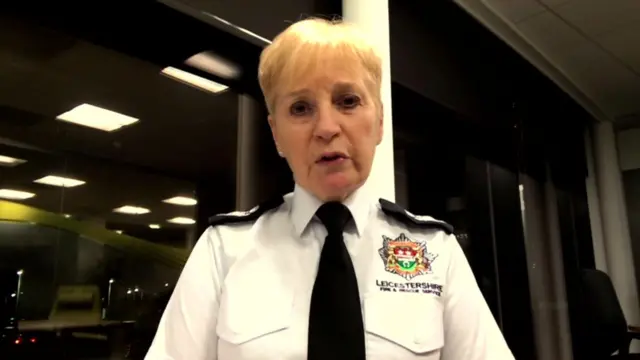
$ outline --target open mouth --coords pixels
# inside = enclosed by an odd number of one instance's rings
[[[330,163],[339,161],[344,160],[348,158],[345,154],[337,152],[333,152],[331,153],[326,153],[322,155],[318,161],[320,163]]]

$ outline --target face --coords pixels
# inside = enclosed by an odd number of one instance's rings
[[[323,201],[341,201],[365,182],[370,172],[376,147],[382,140],[382,111],[376,105],[376,99],[366,85],[366,75],[364,69],[343,66],[329,63],[317,69],[315,73],[296,79],[276,90],[276,99],[273,112],[268,118],[278,151],[285,157],[294,175],[296,183]]]

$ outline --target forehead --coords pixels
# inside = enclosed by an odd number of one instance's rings
[[[283,71],[278,92],[281,96],[296,92],[302,91],[329,90],[335,87],[339,87],[346,88],[350,87],[365,88],[366,73],[362,64],[354,59],[334,56],[322,56],[311,61],[294,61]]]

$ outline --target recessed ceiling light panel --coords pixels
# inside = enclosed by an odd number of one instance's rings
[[[135,123],[139,121],[139,119],[93,105],[84,103],[58,116],[56,119],[104,131],[110,132],[115,131],[121,128]]]
[[[196,200],[192,198],[180,196],[179,196],[164,200],[163,201],[163,202],[175,205],[184,206],[193,206],[197,204],[197,200]]]
[[[238,66],[222,57],[210,51],[207,51],[194,55],[185,61],[186,64],[195,68],[226,79],[236,79],[240,77],[241,72]]]
[[[196,223],[196,221],[190,218],[182,217],[177,217],[167,220],[168,222],[176,224],[185,225],[191,225]]]
[[[141,215],[149,213],[150,211],[149,209],[141,207],[129,205],[125,205],[125,206],[120,207],[113,210],[114,212],[123,214],[134,215]]]
[[[198,89],[216,94],[227,89],[228,87],[213,81],[196,75],[173,67],[168,67],[163,69],[161,73],[166,76],[172,79],[187,85],[194,87]]]
[[[2,155],[0,155],[0,166],[8,167],[12,167],[28,162],[25,160],[16,158],[8,156]]]
[[[33,193],[22,191],[10,189],[0,189],[0,198],[12,200],[23,200],[31,198],[35,196],[35,194]]]
[[[36,183],[48,185],[53,186],[69,188],[79,186],[84,184],[87,182],[80,180],[76,179],[50,175],[34,181]]]

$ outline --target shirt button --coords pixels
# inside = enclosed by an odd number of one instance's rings
[[[420,333],[416,335],[414,339],[414,343],[419,345],[420,344],[424,343],[427,339],[426,338],[426,334],[422,334]]]

